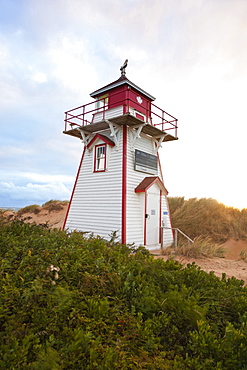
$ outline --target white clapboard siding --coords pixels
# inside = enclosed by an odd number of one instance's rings
[[[164,212],[167,212],[168,214],[165,218],[166,227],[170,229],[163,230],[163,247],[165,248],[171,246],[174,242],[174,237],[172,229],[169,206],[168,202],[167,195],[163,195],[165,196],[162,196],[162,216]],[[163,175],[163,172],[162,163],[159,162],[158,170],[159,176],[162,180],[165,186]]]
[[[93,161],[94,150],[86,150],[82,163],[78,179],[71,204],[70,209],[65,227],[71,230],[77,230],[90,232],[108,239],[110,234],[115,231],[121,230],[122,188],[122,159],[121,150],[117,151],[116,147],[107,146],[107,171],[93,173]],[[120,136],[120,148],[122,144],[122,140]],[[97,144],[103,143],[100,140]]]
[[[150,154],[154,154],[154,143],[150,138],[145,135],[141,134],[140,138],[136,140],[134,148],[131,148],[131,135],[129,132],[128,139],[128,145],[127,168],[127,239],[128,243],[134,243],[137,245],[143,245],[144,241],[144,223],[143,200],[143,193],[135,193],[135,189],[138,185],[145,177],[154,175],[141,172],[134,170],[135,153],[135,149],[141,150]],[[168,212],[168,216],[167,227],[171,227],[167,199],[166,195],[162,195],[162,216],[164,212]],[[165,234],[164,247],[170,246],[173,242],[173,235],[172,230],[167,229]],[[157,175],[162,179],[162,172],[158,161],[158,171]]]
[[[109,119],[123,115],[123,106],[121,106],[113,108],[103,111],[93,114],[93,123],[99,122],[103,120],[104,119]]]
[[[163,229],[163,246],[164,248],[172,246],[174,242],[174,237],[173,232],[171,228],[172,228],[169,209],[168,200],[166,196],[162,197],[162,214],[167,211],[167,215],[163,215],[163,226],[167,227]]]
[[[144,241],[144,221],[142,203],[142,193],[135,193],[135,189],[144,178],[152,175],[134,170],[135,152],[135,148],[148,153],[153,154],[153,144],[152,140],[144,135],[137,139],[135,143],[134,150],[131,146],[131,135],[129,132],[128,139],[128,145],[127,168],[127,239],[129,243],[134,243],[137,245],[143,245]]]
[[[171,220],[170,215],[170,211],[168,202],[167,195],[163,195],[165,196],[162,196],[162,226],[165,222],[165,227],[166,225],[167,229],[163,229],[163,247],[165,248],[170,246],[173,245],[174,241],[174,236],[173,234]],[[164,184],[164,180],[162,175],[163,173],[162,164],[161,162],[158,168],[159,168],[159,175],[163,182]],[[168,215],[164,216],[164,212],[168,213],[166,214]]]

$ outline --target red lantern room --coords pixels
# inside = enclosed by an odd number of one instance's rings
[[[64,133],[81,138],[80,132],[76,129],[83,127],[86,132],[93,132],[98,130],[99,126],[99,121],[102,129],[107,127],[106,119],[110,121],[114,118],[114,123],[122,125],[128,125],[132,126],[137,124],[141,121],[145,123],[146,128],[142,127],[142,132],[146,133],[151,136],[160,138],[161,131],[167,131],[162,140],[163,141],[177,140],[177,119],[162,109],[156,106],[153,102],[155,98],[132,82],[126,76],[125,69],[127,66],[127,59],[121,70],[121,77],[117,80],[91,93],[90,96],[96,100],[94,101],[66,112],[65,123],[65,129]],[[89,123],[91,127],[86,127]]]
[[[155,98],[149,94],[127,79],[123,70],[121,77],[116,81],[101,88],[90,94],[90,96],[96,99],[96,106],[98,109],[104,107],[107,111],[105,114],[105,118],[110,118],[113,116],[129,114],[145,122],[151,123],[151,102],[155,100]],[[103,119],[103,113],[96,113],[93,118],[93,122],[96,122]]]

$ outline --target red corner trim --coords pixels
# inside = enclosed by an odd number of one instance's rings
[[[147,230],[147,220],[146,216],[147,210],[147,194],[145,191],[144,198],[144,246],[146,246],[147,234],[146,236]]]
[[[75,190],[79,176],[80,171],[82,164],[86,148],[84,146],[84,148],[81,159],[77,173],[76,179],[74,185],[71,196],[69,204],[64,221],[62,229],[63,231],[65,228],[65,227],[67,220],[71,205]]]
[[[161,239],[162,239],[161,235],[162,231],[161,227],[162,225],[162,190],[160,190],[160,203],[159,218],[159,243],[161,243]]]
[[[126,244],[126,219],[127,211],[126,213],[127,202],[127,198],[126,194],[127,188],[127,127],[123,125],[123,141],[122,160],[122,244]]]

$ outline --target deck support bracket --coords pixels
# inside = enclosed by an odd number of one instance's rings
[[[154,149],[154,153],[157,153],[160,147],[161,149],[162,147],[162,143],[165,137],[169,135],[166,133],[164,134],[159,137],[154,138],[153,140],[156,145]]]
[[[119,144],[119,137],[118,133],[120,128],[117,124],[114,123],[114,124],[108,120],[105,120],[109,126],[111,132],[110,136],[112,137],[115,144],[117,150],[118,150]]]
[[[131,151],[134,151],[134,148],[136,140],[140,138],[140,134],[143,128],[143,127],[147,125],[147,123],[142,123],[144,124],[140,124],[133,126],[129,127],[131,128],[130,133],[131,133],[130,138]]]
[[[76,129],[80,132],[82,143],[83,143],[86,148],[88,144],[89,143],[93,136],[92,134],[85,133],[82,128],[78,128]]]

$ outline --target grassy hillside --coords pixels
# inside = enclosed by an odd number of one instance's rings
[[[233,278],[227,280],[224,276],[220,279],[213,274],[207,274],[192,264],[185,268],[173,261],[154,260],[147,250],[140,248],[136,249],[118,244],[113,241],[107,242],[100,238],[86,238],[80,233],[67,234],[63,231],[45,228],[16,221],[10,223],[2,218],[0,224],[0,326],[1,330],[0,343],[0,369],[45,369],[49,370],[72,369],[97,369],[101,370],[118,369],[208,369],[243,369],[247,367],[247,289],[241,282]]]
[[[41,206],[35,204],[24,207],[18,210],[17,215],[17,216],[21,216],[27,213],[32,213],[36,214],[40,213],[43,208],[44,211],[44,209],[48,211],[49,212],[56,211],[60,211],[64,208],[62,207],[66,205],[70,202],[66,201],[51,200],[45,203]]]
[[[191,238],[193,239],[200,236],[209,238],[214,242],[221,243],[231,238],[236,239],[247,239],[247,209],[239,210],[231,207],[227,207],[213,199],[209,198],[209,199],[204,198],[200,199],[194,198],[186,200],[182,197],[169,197],[169,203],[171,214],[173,227],[181,229],[185,233]]]

